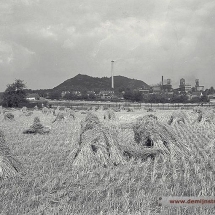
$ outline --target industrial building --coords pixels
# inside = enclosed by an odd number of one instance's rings
[[[197,92],[202,91],[204,91],[204,86],[200,86],[199,83],[199,79],[196,79],[195,82],[195,89]]]
[[[187,84],[185,83],[185,79],[183,78],[181,79],[180,80],[179,90],[182,92],[186,92],[186,93],[190,91],[191,91],[192,87],[191,84]]]
[[[163,79],[163,75],[162,77],[162,81],[161,90],[164,92],[172,92],[173,89],[172,88],[171,79]]]
[[[162,75],[162,80],[160,84],[154,85],[151,87],[153,92],[153,93],[157,93],[166,92],[164,93],[172,92],[173,90],[171,82],[171,79],[164,79]]]

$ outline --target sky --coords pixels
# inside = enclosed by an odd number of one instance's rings
[[[80,74],[84,74],[96,77],[111,76],[111,60],[114,60],[114,74],[141,80],[151,85],[159,83],[163,74],[164,79],[171,78],[173,86],[178,87],[180,78],[185,78],[186,82],[194,86],[196,78],[200,79],[200,84],[208,88],[215,85],[215,0],[107,0],[103,1],[98,0],[0,0],[0,91],[4,91],[7,85],[12,83],[17,79],[23,79],[29,89],[42,89],[53,88],[68,79]]]

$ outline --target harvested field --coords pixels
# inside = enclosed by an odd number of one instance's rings
[[[58,107],[56,117],[52,114],[45,114],[41,111],[35,110],[27,117],[20,117],[20,110],[6,110],[5,114],[0,115],[0,129],[4,134],[0,140],[6,150],[0,156],[4,156],[8,153],[7,158],[1,159],[0,166],[9,177],[2,177],[0,181],[0,214],[78,214],[106,214],[110,215],[119,214],[163,214],[196,214],[213,215],[215,210],[211,207],[160,207],[157,202],[159,196],[214,196],[215,156],[215,124],[213,120],[214,112],[205,108],[200,111],[185,110],[173,111],[157,110],[151,113],[146,110],[139,110],[114,112],[116,118],[112,120],[103,119],[108,110],[101,110],[87,112],[79,111],[75,112],[68,109],[62,110]],[[52,127],[51,131],[46,135],[27,135],[22,133],[27,129],[36,132],[46,126]],[[10,112],[16,120],[4,120],[4,116]],[[24,170],[24,174],[18,174],[23,171],[16,171],[17,167],[13,164],[20,164]],[[202,113],[202,120],[197,121],[200,113]],[[62,112],[65,117],[57,119]],[[152,144],[146,145],[147,138]],[[172,116],[173,120],[169,123]]]

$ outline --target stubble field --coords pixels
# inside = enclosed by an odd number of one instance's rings
[[[56,117],[51,113],[34,110],[32,114],[28,116],[27,111],[15,110],[9,110],[14,116],[14,120],[8,120],[4,118],[5,113],[0,114],[0,128],[5,136],[5,142],[10,149],[11,155],[22,164],[21,170],[15,176],[0,179],[0,214],[4,215],[45,214],[133,214],[137,215],[144,214],[172,214],[201,214],[205,215],[214,214],[215,207],[176,207],[160,206],[157,199],[161,196],[215,196],[215,188],[214,177],[215,169],[214,165],[215,157],[215,114],[213,110],[203,108],[199,110],[179,110],[169,111],[159,110],[150,113],[145,110],[111,112],[114,116],[109,117],[106,110],[91,111],[90,124],[87,124],[85,118],[89,115],[89,111],[78,111],[74,113],[75,117],[67,114],[53,122]],[[22,133],[32,125],[35,117],[39,118],[42,125],[50,129],[50,133],[40,134]],[[146,137],[153,141],[153,147],[143,147]],[[137,122],[138,117],[144,117],[143,121]],[[94,114],[98,117],[99,122],[93,119]],[[58,112],[66,113],[65,109]]]

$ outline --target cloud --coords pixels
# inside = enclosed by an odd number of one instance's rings
[[[90,1],[48,0],[15,0],[9,0],[0,4],[0,76],[0,91],[4,90],[7,83],[12,83],[16,77],[26,80],[28,88],[52,88],[67,79],[81,73],[101,77],[110,75],[110,60],[116,60],[114,70],[115,74],[140,79],[149,84],[155,84],[160,81],[162,75],[173,80],[176,87],[181,77],[186,78],[187,82],[194,83],[194,78],[200,78],[200,83],[209,87],[214,84],[214,55],[215,45],[213,41],[215,36],[214,20],[215,2],[211,0],[207,1],[201,0],[170,0],[118,1],[111,0],[107,1],[94,0]]]

